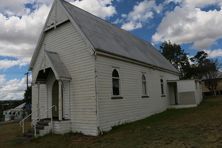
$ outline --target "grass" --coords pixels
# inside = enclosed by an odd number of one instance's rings
[[[124,147],[131,148],[149,148],[147,147],[156,148],[162,147],[171,148],[178,147],[182,148],[215,147],[222,147],[222,98],[215,98],[204,100],[200,106],[196,108],[175,110],[175,109],[168,110],[164,112],[136,122],[114,127],[113,130],[101,136],[95,137],[85,136],[77,134],[54,135],[50,135],[29,141],[25,141],[17,138],[21,134],[21,130],[17,124],[11,124],[0,126],[0,147],[19,147],[26,148],[30,147],[35,148],[53,147],[96,148],[120,148]]]

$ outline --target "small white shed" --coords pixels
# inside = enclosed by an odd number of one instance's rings
[[[169,96],[170,102],[170,107],[173,108],[179,108],[194,107],[198,105],[202,100],[202,89],[199,80],[172,80],[168,81]]]
[[[24,103],[22,104],[21,104],[18,106],[14,108],[4,111],[3,114],[5,118],[5,121],[16,120],[20,120],[24,118],[24,116],[28,115],[27,114],[24,110],[23,107],[24,109],[25,103]]]

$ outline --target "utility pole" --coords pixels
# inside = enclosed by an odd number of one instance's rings
[[[26,72],[25,75],[26,75],[26,79],[27,89],[25,90],[28,90],[28,80],[29,72]]]

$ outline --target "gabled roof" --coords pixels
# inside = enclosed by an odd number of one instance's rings
[[[71,77],[66,67],[62,61],[61,60],[58,54],[59,53],[49,51],[45,51],[48,58],[50,62],[52,68],[58,80],[59,79],[69,79],[67,80],[71,79]]]
[[[130,33],[117,27],[116,26],[101,19],[75,6],[65,1],[61,0],[61,3],[75,22],[86,37],[90,42],[96,51],[100,51],[121,56],[141,62],[158,67],[178,73],[174,66],[166,59],[149,43],[136,37]]]
[[[101,52],[113,55],[122,57],[142,63],[152,67],[161,69],[169,71],[175,73],[179,73],[171,63],[158,52],[156,48],[149,43],[143,40],[136,37],[130,33],[117,27],[116,26],[101,19],[63,0],[54,0],[53,7],[56,1],[63,7],[63,9],[72,23],[76,26],[78,30],[83,37],[90,46],[94,52]],[[40,46],[45,34],[44,29],[34,52],[30,65],[30,69],[34,68],[33,67],[40,49]]]

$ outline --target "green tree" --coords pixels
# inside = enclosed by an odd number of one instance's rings
[[[212,62],[208,59],[208,54],[206,52],[202,51],[198,51],[195,56],[194,56],[191,58],[190,59],[192,63],[191,66],[190,72],[192,76],[192,78],[198,79],[202,79],[207,72],[209,70],[206,68],[210,66],[208,65]]]
[[[30,85],[25,92],[24,95],[24,102],[28,103],[29,105],[31,102],[32,88]]]
[[[218,84],[217,76],[218,76],[219,69],[221,66],[221,65],[217,59],[207,59],[205,62],[204,73],[203,77],[205,85],[211,92],[213,92],[214,95],[216,95],[216,92]]]
[[[187,55],[181,47],[180,45],[166,41],[162,43],[160,47],[161,51],[161,53],[165,58],[169,60],[180,73],[180,78],[182,79],[186,79],[190,77],[190,66],[189,59]]]

